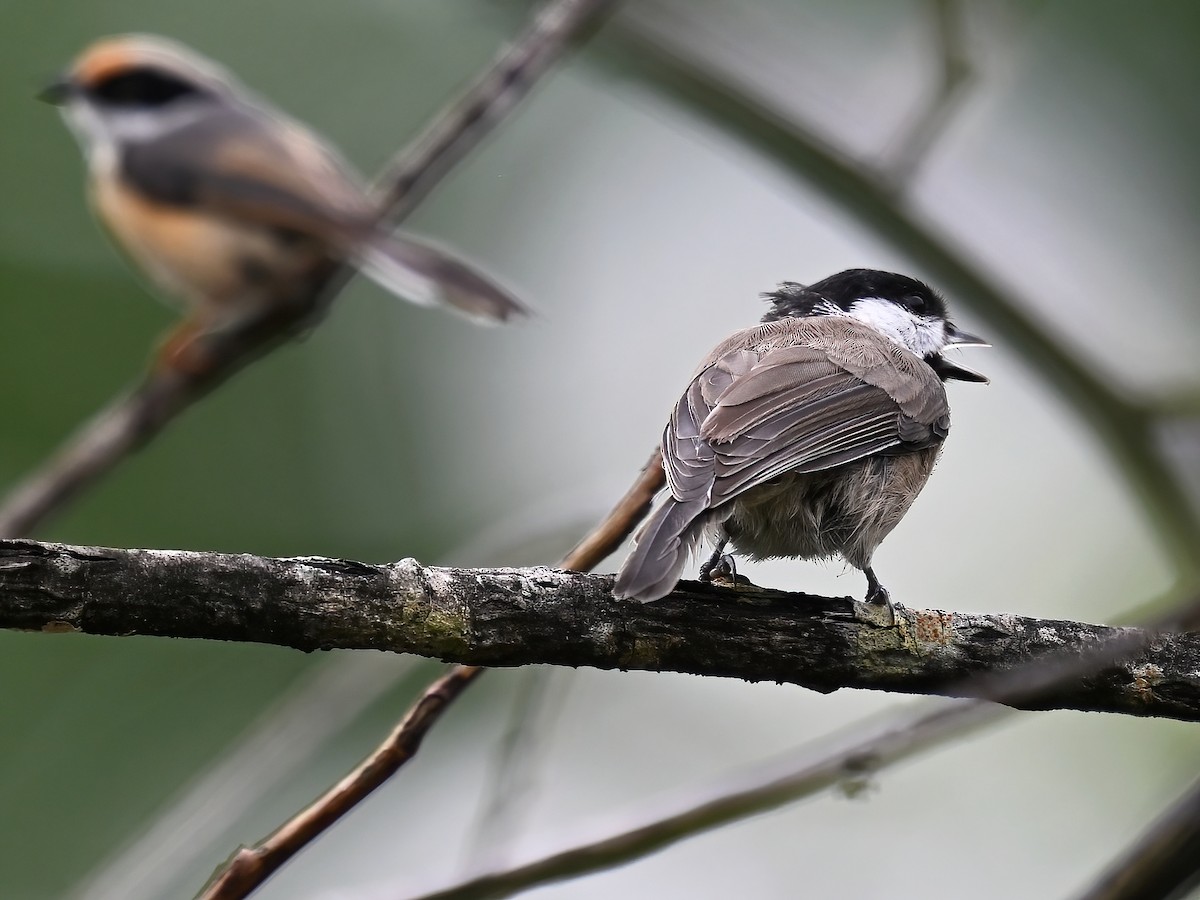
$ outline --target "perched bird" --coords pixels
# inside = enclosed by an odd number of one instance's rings
[[[688,557],[705,536],[715,543],[716,551],[700,572],[705,579],[720,560],[727,542],[752,559],[841,557],[867,575],[869,602],[887,603],[890,598],[871,567],[873,552],[903,517],[927,481],[951,424],[943,380],[986,382],[986,377],[943,358],[942,351],[951,345],[988,345],[951,325],[943,300],[926,284],[900,274],[854,268],[808,286],[787,282],[765,297],[772,303],[760,326],[733,333],[707,356],[673,411],[660,448],[668,489],[641,529],[615,583],[615,596],[649,602],[673,591]]]
[[[91,198],[101,221],[136,264],[164,291],[185,301],[198,330],[217,330],[295,296],[319,262],[331,259],[348,262],[390,291],[417,303],[440,303],[481,320],[504,320],[525,310],[507,291],[440,248],[388,233],[357,177],[334,150],[313,133],[256,98],[220,67],[178,44],[153,36],[125,35],[91,44],[41,96],[59,107],[84,149],[89,168]]]

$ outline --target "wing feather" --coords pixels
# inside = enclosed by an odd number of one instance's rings
[[[849,340],[831,340],[828,329],[811,328],[801,319],[789,335],[760,348],[734,347],[714,360],[695,377],[678,404],[664,435],[663,456],[673,497],[690,501],[707,495],[710,510],[782,474],[816,472],[899,447],[917,448],[941,441],[949,427],[945,394],[935,374],[909,353],[864,328],[849,325]]]

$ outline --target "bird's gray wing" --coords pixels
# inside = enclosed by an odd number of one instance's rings
[[[700,372],[678,403],[664,434],[662,453],[671,493],[678,502],[705,499],[707,509],[717,508],[738,495],[787,472],[816,472],[881,452],[930,446],[944,439],[950,425],[945,393],[936,375],[909,353],[851,328],[851,340],[837,339],[764,349],[737,349],[726,353]]]

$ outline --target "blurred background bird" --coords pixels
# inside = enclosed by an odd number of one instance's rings
[[[348,262],[393,293],[417,303],[442,305],[482,321],[503,321],[525,310],[504,288],[439,247],[389,233],[381,224],[380,213],[347,165],[323,140],[250,94],[218,66],[175,42],[149,35],[124,35],[93,42],[41,96],[59,106],[87,156],[92,202],[103,224],[135,263],[163,292],[186,301],[191,319],[182,335],[226,327],[303,294],[316,267],[330,258]]]

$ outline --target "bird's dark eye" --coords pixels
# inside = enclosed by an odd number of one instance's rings
[[[179,98],[203,93],[197,86],[161,70],[150,67],[140,67],[107,77],[90,88],[89,93],[98,100],[110,105],[130,107],[140,106],[157,107],[166,105]]]
[[[928,304],[926,299],[922,296],[918,294],[914,294],[906,297],[904,303],[913,313],[921,314],[926,311]]]

